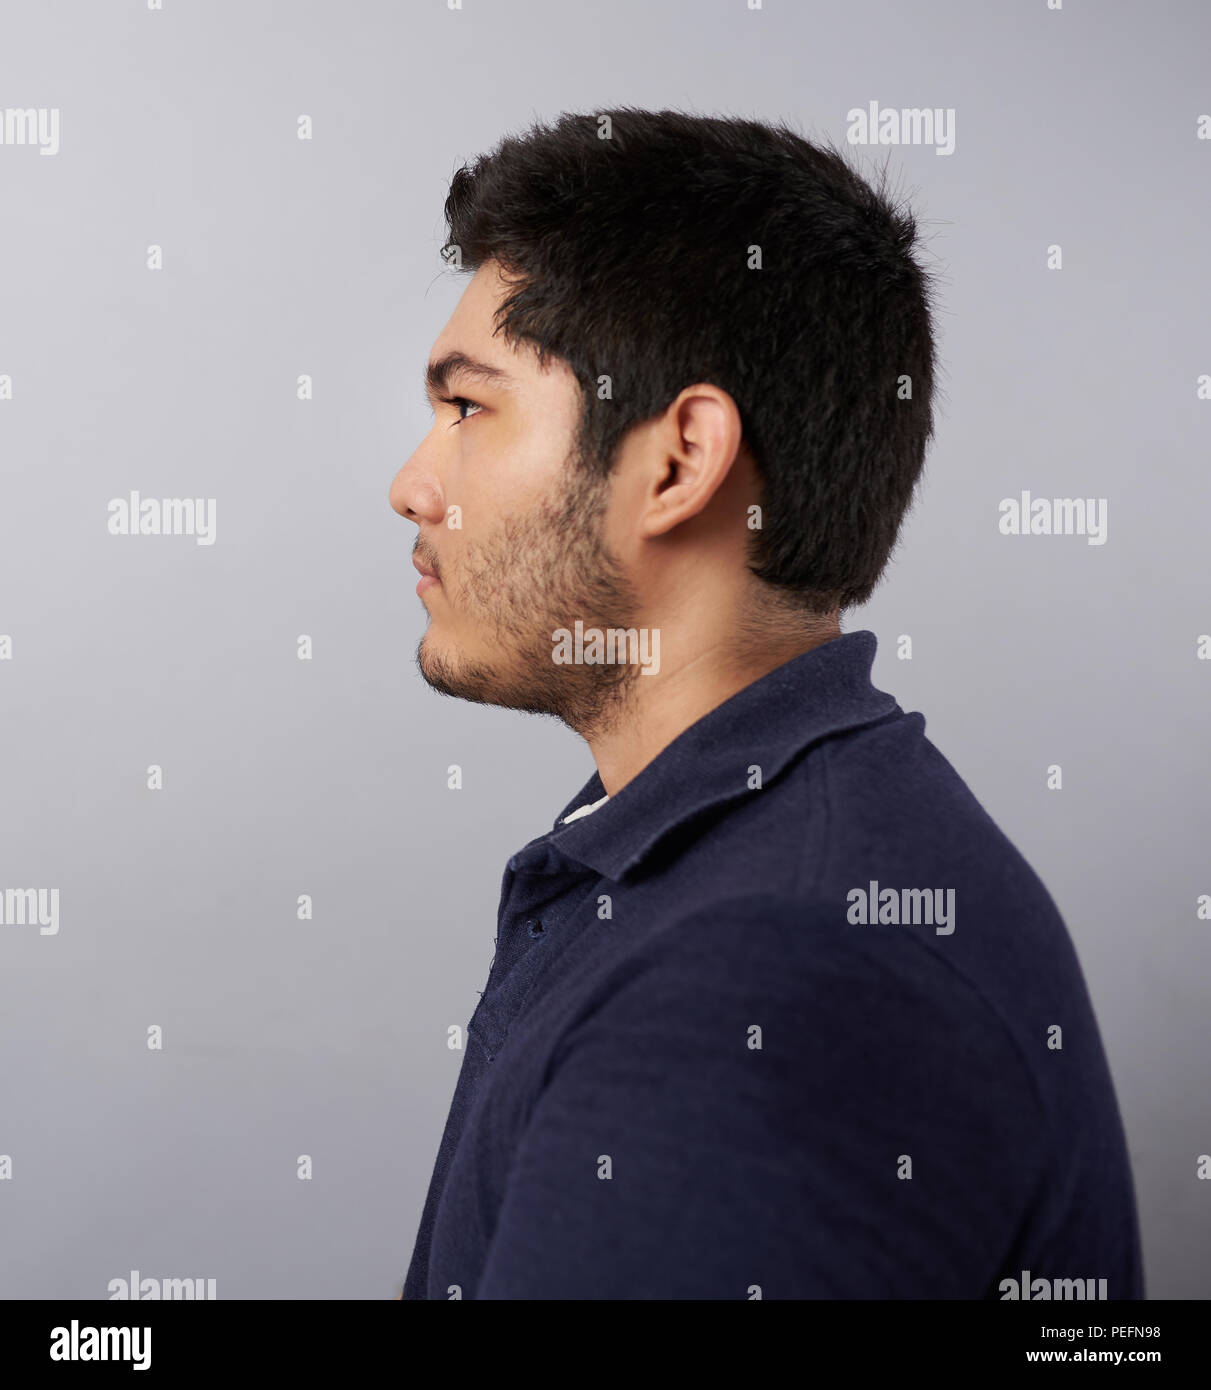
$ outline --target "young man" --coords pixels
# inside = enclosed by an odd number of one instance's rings
[[[452,262],[475,273],[432,351],[427,382],[435,423],[391,485],[392,507],[419,527],[414,557],[430,622],[416,655],[424,680],[447,695],[560,717],[588,741],[598,773],[505,868],[495,957],[477,1008],[403,1292],[403,1298],[1008,1298],[1036,1280],[1081,1281],[1115,1299],[1143,1296],[1134,1194],[1116,1100],[1072,941],[1046,889],[924,733],[924,720],[872,686],[873,633],[840,633],[839,614],[868,598],[888,560],[931,438],[934,370],[929,278],[915,259],[915,221],[829,149],[757,122],[625,109],[538,126],[455,174],[446,204]]]

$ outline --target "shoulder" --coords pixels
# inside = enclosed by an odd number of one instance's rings
[[[591,1157],[609,1157],[616,1178],[606,1199],[586,1178],[585,1189],[613,1221],[631,1183],[645,1223],[653,1210],[706,1212],[729,1278],[785,1250],[785,1277],[793,1295],[969,1296],[982,1290],[1050,1169],[1050,1144],[1032,1082],[994,1012],[944,961],[905,935],[845,931],[822,906],[777,896],[724,898],[684,913],[617,958],[608,983],[570,1025],[548,1067],[521,1165],[526,1181],[545,1182]]]
[[[977,989],[920,938],[934,927],[906,926],[879,930],[855,923],[846,898],[751,893],[721,897],[690,907],[643,934],[618,957],[613,988],[665,988],[682,998],[816,996],[840,989],[849,995],[858,990],[867,1001],[899,1002],[904,1008],[936,1008],[978,1014],[985,1008]]]
[[[630,1048],[639,1062],[684,1069],[687,1085],[706,1090],[724,1073],[760,1078],[776,1098],[849,1087],[903,1114],[945,1095],[952,1102],[995,1111],[1008,1123],[1043,1115],[1035,1088],[1009,1031],[979,989],[938,950],[921,943],[913,927],[867,928],[850,924],[834,904],[774,895],[748,895],[712,900],[649,932],[614,961],[564,1043],[592,1042],[602,1049]]]

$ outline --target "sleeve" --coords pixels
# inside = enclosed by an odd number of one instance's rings
[[[774,899],[725,902],[685,918],[618,966],[563,1037],[517,1144],[476,1296],[490,1299],[978,1298],[986,1295],[1045,1173],[1046,1127],[1036,1091],[1005,1027],[961,975],[906,930],[871,931]]]

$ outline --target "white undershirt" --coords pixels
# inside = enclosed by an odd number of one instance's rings
[[[579,808],[562,819],[561,823],[566,824],[591,813],[610,799],[608,793],[596,802],[587,804]]]

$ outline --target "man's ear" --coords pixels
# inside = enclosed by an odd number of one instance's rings
[[[739,411],[730,394],[711,384],[700,383],[682,390],[654,425],[648,444],[658,462],[652,472],[641,529],[644,539],[662,535],[703,511],[727,478],[741,445],[743,433]]]

